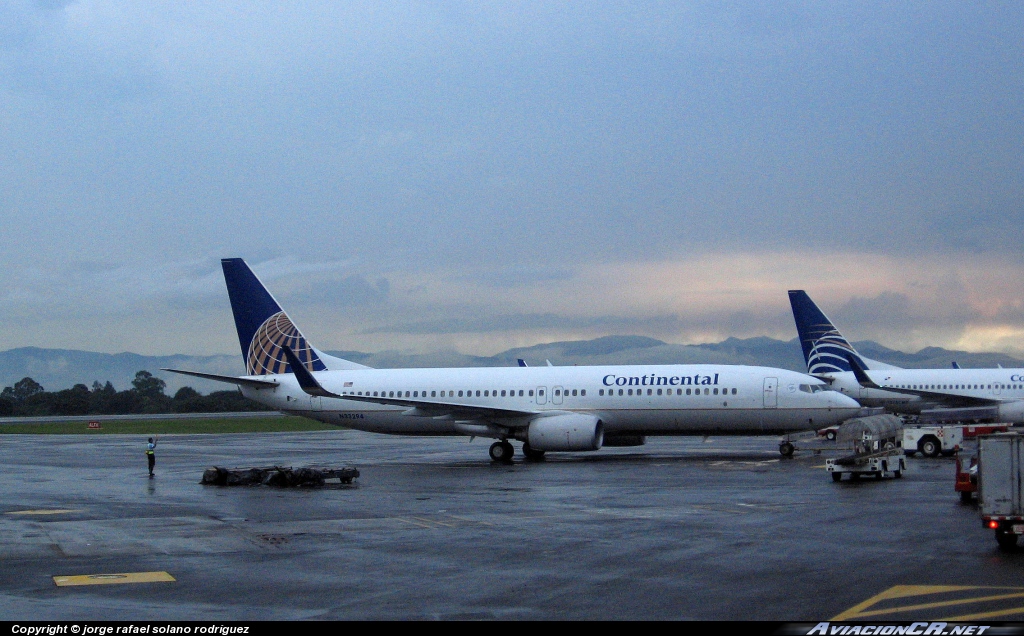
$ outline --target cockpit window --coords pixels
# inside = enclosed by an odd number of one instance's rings
[[[799,390],[806,393],[817,393],[822,391],[831,390],[825,385],[813,385],[801,384],[799,386]]]

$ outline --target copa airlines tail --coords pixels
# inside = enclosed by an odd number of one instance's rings
[[[803,290],[792,290],[788,292],[801,346],[809,373],[813,375],[852,371],[848,361],[851,356],[858,361],[862,367],[870,369],[892,369],[897,367],[863,357],[839,331]]]
[[[809,373],[826,381],[837,391],[855,398],[865,407],[883,407],[890,412],[904,414],[918,414],[927,411],[944,419],[972,421],[1024,422],[1024,369],[963,369],[954,361],[949,369],[904,369],[862,357],[833,325],[803,290],[792,290],[789,294],[795,320]]]
[[[642,445],[649,435],[761,435],[784,434],[832,426],[858,414],[859,403],[830,389],[821,379],[778,368],[726,365],[551,366],[530,367],[520,360],[519,366],[496,368],[373,369],[328,355],[312,346],[241,258],[222,260],[222,264],[247,374],[236,377],[177,370],[166,370],[236,384],[245,396],[279,410],[347,428],[397,435],[453,435],[494,438],[489,454],[494,461],[509,461],[515,453],[511,441],[523,441],[522,453],[533,460],[550,451],[595,451],[604,446]],[[779,446],[785,455],[794,449],[788,441]]]

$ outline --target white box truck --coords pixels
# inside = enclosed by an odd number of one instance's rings
[[[978,437],[978,492],[979,510],[984,527],[995,530],[995,536],[999,546],[1005,550],[1016,550],[1019,535],[1024,535],[1024,488],[1022,482],[1024,463],[1024,437],[1016,433],[1002,433]]]

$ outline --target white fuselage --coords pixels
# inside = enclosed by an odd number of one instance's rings
[[[313,374],[323,388],[343,398],[313,397],[303,392],[292,373],[250,377],[279,383],[272,388],[241,387],[247,397],[280,410],[348,428],[391,434],[418,435],[466,435],[465,421],[453,416],[432,417],[421,409],[343,399],[345,395],[394,398],[398,396],[419,402],[514,411],[527,414],[506,419],[504,423],[513,427],[526,424],[535,414],[554,411],[593,414],[601,419],[606,435],[743,435],[776,434],[821,428],[839,423],[855,415],[861,406],[855,401],[827,388],[820,380],[804,374],[774,368],[721,365],[648,365],[638,366],[457,368],[436,369],[368,369],[321,371]]]
[[[978,398],[1003,402],[1024,400],[1024,369],[998,369],[890,369],[868,370],[869,377],[881,387],[891,386],[904,389],[925,391],[947,395],[950,402],[955,402],[959,397]],[[866,407],[883,407],[893,412],[918,413],[923,409],[942,407],[946,404],[942,398],[924,397],[862,387],[852,372],[824,374],[832,379],[831,388],[856,400]]]

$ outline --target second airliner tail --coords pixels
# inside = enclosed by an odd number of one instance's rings
[[[808,371],[812,374],[822,374],[852,371],[848,358],[853,356],[864,369],[898,368],[862,357],[809,297],[804,290],[790,290],[789,296],[795,322]]]

